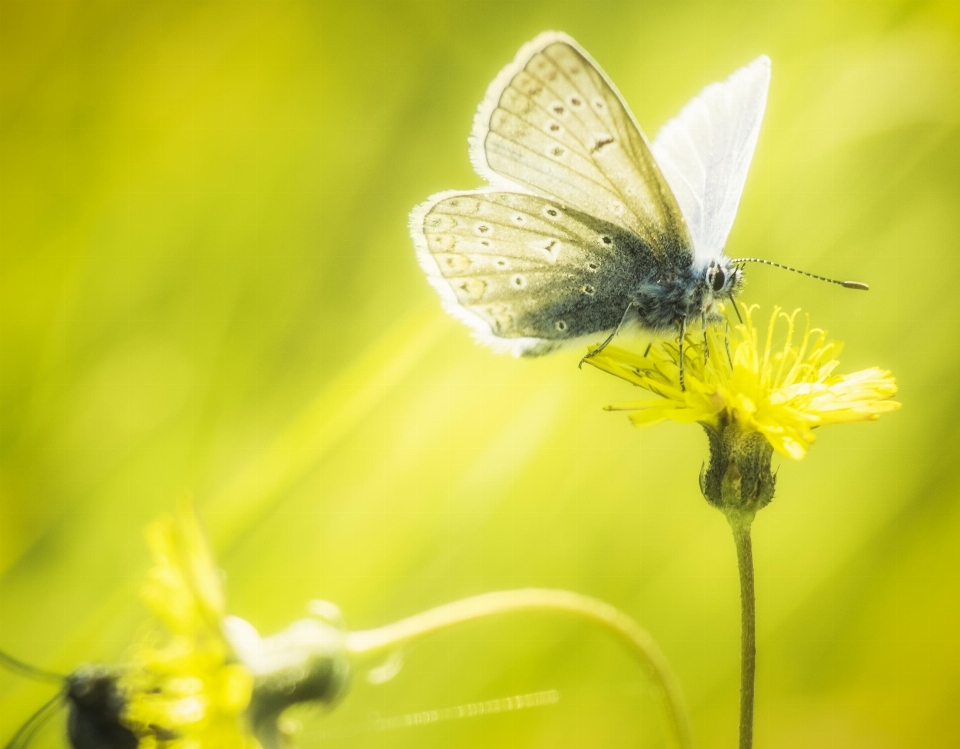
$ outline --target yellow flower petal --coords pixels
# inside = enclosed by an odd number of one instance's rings
[[[689,335],[684,345],[684,390],[679,389],[679,347],[671,341],[652,347],[646,356],[610,346],[585,361],[660,397],[608,407],[612,410],[632,410],[631,420],[639,426],[669,420],[683,423],[700,422],[715,427],[735,421],[744,432],[761,432],[777,452],[801,460],[815,440],[814,428],[830,424],[872,420],[901,407],[899,403],[888,400],[897,392],[896,381],[889,371],[874,367],[850,374],[836,374],[842,343],[828,340],[825,331],[810,328],[808,319],[801,336],[796,335],[797,310],[788,316],[774,307],[766,330],[761,334],[752,320],[756,307],[744,307],[744,322],[733,326],[729,334],[713,327],[706,332],[707,358],[699,336]]]
[[[121,682],[126,700],[124,723],[137,735],[142,749],[188,749],[212,747],[255,749],[259,746],[251,734],[244,715],[252,697],[253,677],[245,667],[237,663],[221,629],[225,606],[219,572],[190,503],[181,503],[176,518],[165,517],[148,527],[147,538],[155,561],[142,592],[146,604],[170,633],[162,645],[147,641],[138,647]]]

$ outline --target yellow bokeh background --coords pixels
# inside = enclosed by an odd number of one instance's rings
[[[302,614],[309,598],[334,600],[354,628],[372,627],[458,597],[515,586],[562,587],[603,598],[636,617],[658,639],[684,687],[699,748],[735,745],[740,613],[734,552],[725,519],[702,500],[696,485],[707,442],[697,428],[662,424],[642,432],[601,406],[636,396],[630,385],[577,365],[578,351],[523,362],[482,349],[443,311],[417,265],[406,227],[409,208],[439,190],[477,186],[465,148],[473,113],[491,79],[524,42],[549,27],[570,32],[606,68],[650,136],[701,88],[764,52],[774,60],[768,111],[728,250],[872,284],[867,295],[750,265],[744,301],[803,308],[845,344],[844,369],[887,366],[898,376],[904,408],[876,423],[830,428],[802,463],[780,460],[777,497],[755,523],[759,632],[757,747],[892,749],[952,745],[960,734],[960,478],[950,473],[960,454],[960,319],[955,290],[960,273],[960,17],[953,2],[391,2],[1,1],[0,25],[0,648],[43,667],[67,671],[86,661],[121,662],[146,616],[136,591],[149,561],[141,533],[148,521],[191,492],[223,566],[230,610],[271,633]],[[615,642],[576,623],[532,615],[476,624],[413,647],[395,679],[375,686],[358,674],[348,698],[329,714],[303,712],[302,747],[664,747],[667,741],[652,688]],[[379,732],[377,719],[555,689],[556,705]],[[52,690],[5,673],[0,676],[0,741],[5,741]],[[36,740],[35,747],[64,747],[62,723],[54,722]]]

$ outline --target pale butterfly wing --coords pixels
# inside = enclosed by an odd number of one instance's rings
[[[770,59],[762,56],[735,72],[725,81],[709,85],[660,130],[652,146],[653,154],[679,204],[693,240],[696,265],[702,267],[721,256],[738,208],[746,177],[755,149],[766,104],[770,75]]]
[[[621,227],[538,196],[498,191],[491,188],[473,191],[440,193],[416,208],[411,215],[411,230],[421,265],[440,294],[448,311],[473,327],[482,342],[518,354],[541,354],[590,334],[615,327],[629,304],[631,281],[638,272],[655,273],[655,261],[643,241]]]
[[[629,108],[605,74],[573,40],[558,32],[546,32],[524,46],[513,61],[494,79],[477,113],[471,138],[471,158],[477,171],[495,186],[508,189],[520,187],[607,222],[624,227],[645,240],[665,271],[690,263],[691,240],[678,205],[651,154],[650,149]]]

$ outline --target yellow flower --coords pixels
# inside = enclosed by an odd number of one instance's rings
[[[776,451],[795,459],[802,459],[815,439],[814,429],[822,425],[878,419],[880,414],[898,409],[900,404],[889,400],[897,391],[896,381],[889,371],[874,367],[849,374],[836,374],[841,344],[827,339],[825,331],[810,328],[808,317],[801,336],[796,336],[797,311],[788,316],[775,307],[763,338],[752,320],[756,307],[744,308],[746,321],[733,327],[729,335],[713,326],[707,333],[709,357],[705,360],[702,342],[690,335],[684,347],[684,391],[679,386],[679,348],[674,342],[652,347],[646,357],[610,346],[586,361],[661,397],[608,406],[610,410],[632,410],[631,418],[638,426],[668,420],[686,423],[700,422],[717,433],[733,424],[743,434],[761,434]]]
[[[165,517],[148,527],[147,538],[155,561],[142,592],[146,604],[169,632],[163,643],[142,643],[120,683],[127,701],[123,721],[140,739],[139,749],[203,749],[215,747],[253,749],[260,747],[250,733],[245,714],[251,699],[254,679],[245,666],[239,664],[223,634],[224,600],[219,573],[191,506],[184,502],[178,509],[177,518]]]

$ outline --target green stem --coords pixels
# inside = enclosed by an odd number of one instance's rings
[[[521,589],[486,593],[441,606],[374,630],[350,632],[346,636],[346,649],[353,654],[378,655],[460,624],[500,614],[539,611],[571,615],[600,626],[613,634],[628,646],[636,658],[651,671],[662,693],[676,745],[682,749],[693,749],[691,728],[678,683],[669,668],[666,659],[651,636],[630,617],[616,608],[597,599],[563,590],[539,589]]]
[[[751,535],[752,514],[745,516],[738,513],[727,513],[733,532],[737,553],[741,595],[741,667],[739,749],[751,749],[753,744],[754,704],[756,660],[756,619],[754,577]]]

